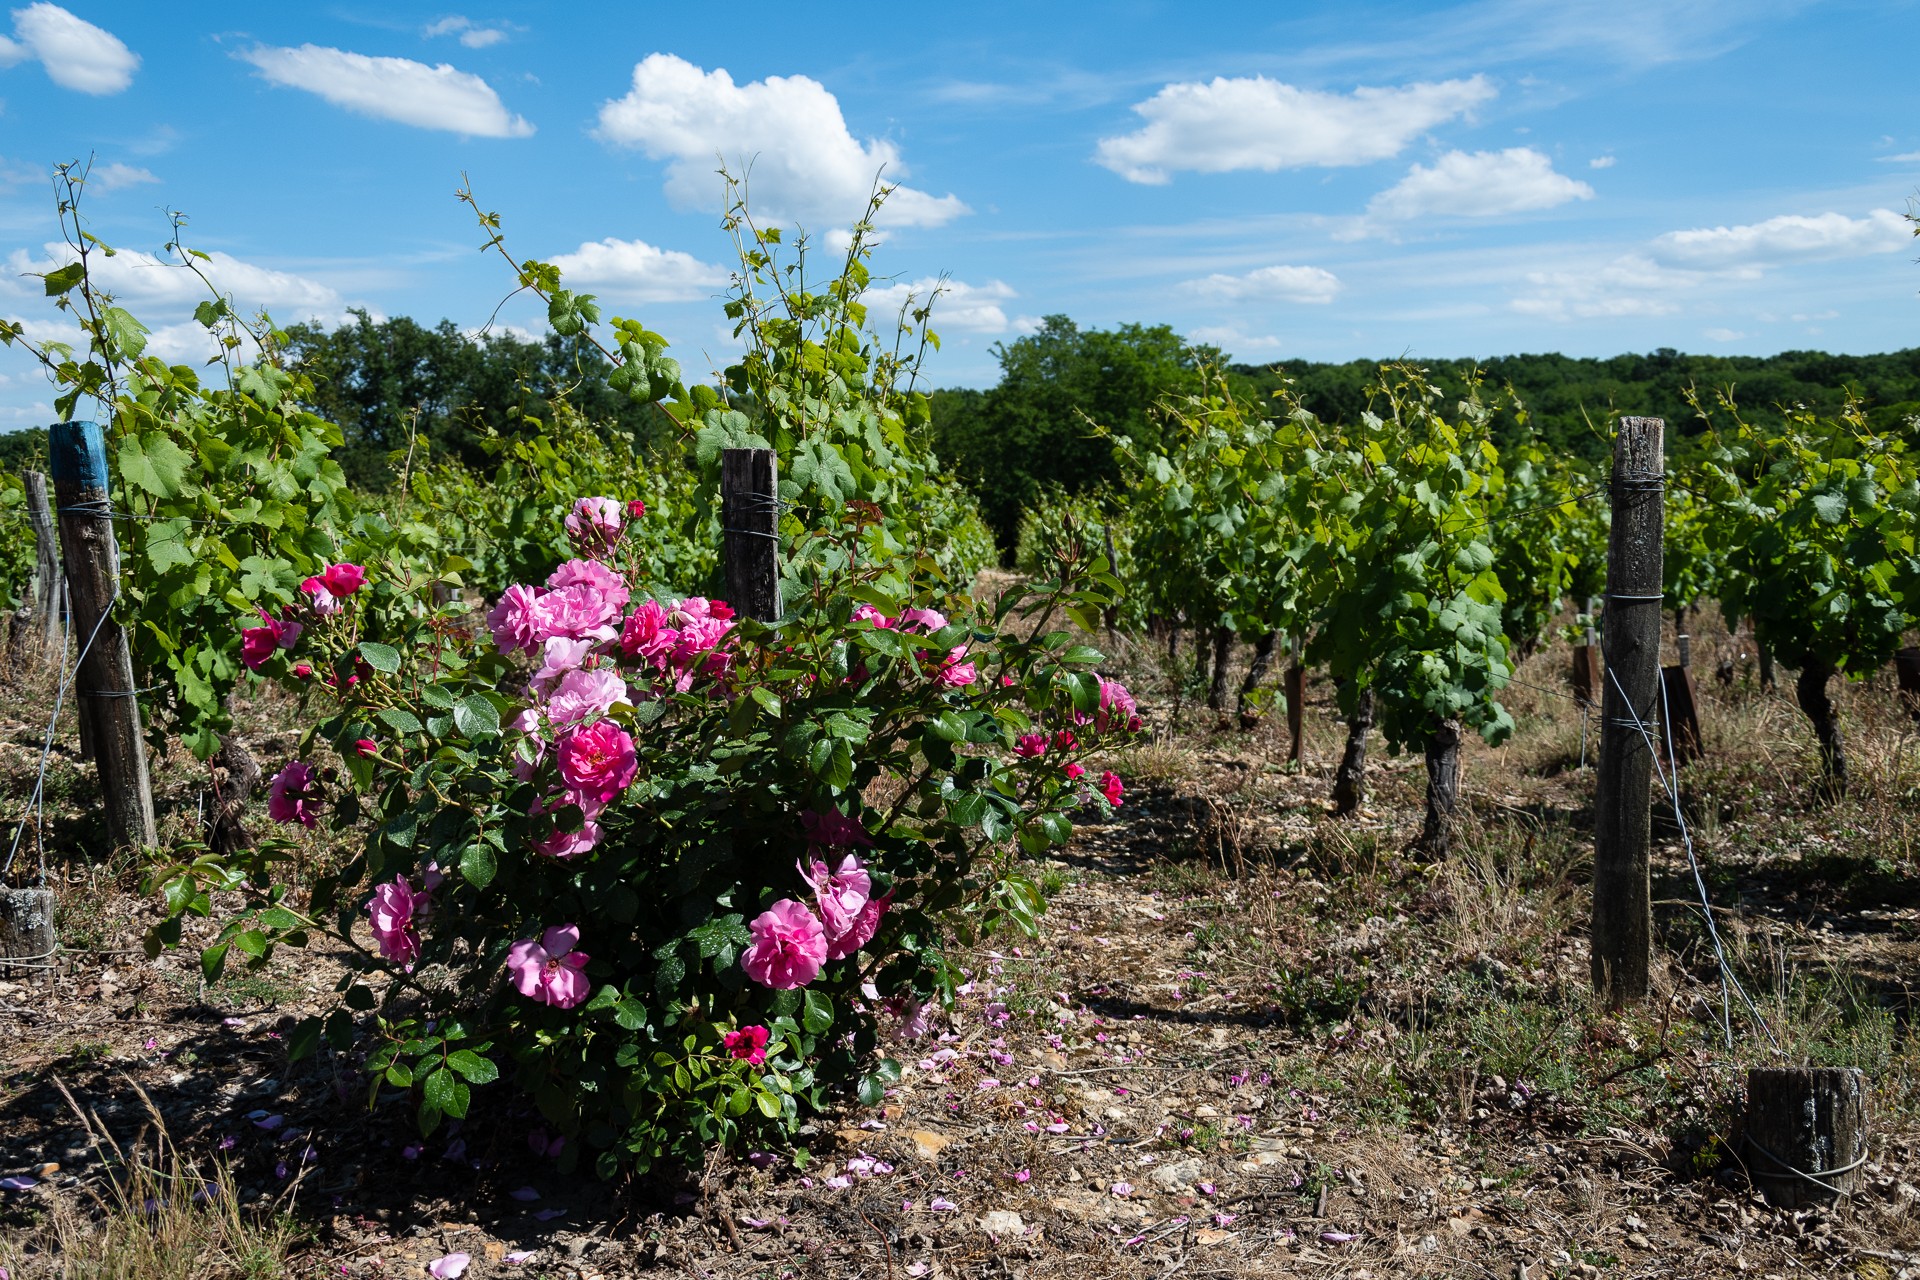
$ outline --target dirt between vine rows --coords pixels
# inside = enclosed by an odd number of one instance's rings
[[[615,1184],[560,1174],[528,1145],[537,1119],[502,1086],[479,1090],[470,1120],[421,1141],[406,1096],[386,1089],[372,1107],[351,1055],[287,1064],[281,1037],[297,1017],[323,1007],[341,964],[322,949],[204,988],[191,950],[148,961],[136,946],[151,913],[120,876],[69,874],[89,905],[67,911],[69,952],[55,975],[0,975],[0,1178],[0,1251],[17,1279],[63,1273],[48,1224],[65,1212],[96,1212],[111,1149],[166,1139],[202,1168],[229,1161],[244,1205],[291,1219],[300,1236],[275,1275],[418,1276],[451,1253],[470,1256],[469,1277],[587,1277],[1398,1276],[1920,1276],[1920,1198],[1908,1002],[1920,928],[1909,891],[1914,738],[1884,689],[1848,694],[1868,799],[1833,808],[1758,786],[1804,750],[1790,705],[1741,689],[1707,692],[1710,752],[1694,824],[1732,949],[1780,979],[1760,1004],[1815,1054],[1874,1053],[1875,1138],[1859,1194],[1828,1209],[1772,1210],[1751,1189],[1732,1141],[1741,1066],[1768,1059],[1750,1026],[1725,1050],[1704,939],[1679,902],[1691,889],[1675,830],[1656,833],[1664,971],[1649,1007],[1618,1019],[1588,1005],[1582,842],[1592,775],[1577,768],[1578,715],[1550,692],[1513,699],[1526,727],[1514,747],[1469,751],[1462,850],[1448,866],[1423,866],[1401,852],[1418,823],[1419,761],[1375,758],[1370,809],[1337,823],[1323,802],[1341,734],[1325,689],[1312,693],[1306,770],[1287,770],[1276,723],[1247,736],[1199,724],[1119,761],[1136,786],[1119,812],[1087,811],[1067,856],[1034,869],[1053,892],[1040,935],[968,954],[971,985],[933,1036],[891,1048],[906,1072],[881,1109],[850,1107],[816,1124],[795,1152],[740,1153]],[[0,766],[13,798],[42,728],[16,703],[0,727]],[[1563,653],[1524,669],[1547,691]],[[1879,863],[1846,859],[1875,840]],[[164,803],[188,807],[191,779]]]

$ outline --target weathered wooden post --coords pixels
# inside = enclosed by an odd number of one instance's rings
[[[41,664],[58,666],[62,662],[63,608],[64,593],[59,550],[55,535],[53,518],[48,500],[46,475],[30,470],[22,472],[29,520],[35,536],[35,565],[32,595],[33,621],[41,648]]]
[[[1826,1204],[1859,1185],[1868,1151],[1867,1087],[1863,1073],[1857,1068],[1752,1068],[1748,1074],[1748,1103],[1744,1129],[1748,1168],[1754,1183],[1771,1205],[1788,1208]]]
[[[1285,676],[1285,694],[1287,705],[1287,723],[1290,742],[1289,762],[1297,767],[1302,764],[1305,690],[1305,671],[1301,661],[1301,642],[1296,638],[1290,642],[1291,660]]]
[[[1895,668],[1900,698],[1909,713],[1915,720],[1920,721],[1920,646],[1907,646],[1898,650],[1895,656]]]
[[[75,677],[77,711],[89,728],[94,760],[98,771],[109,833],[116,846],[157,844],[147,759],[128,643],[123,629],[110,613],[119,593],[120,567],[108,492],[108,471],[102,430],[96,423],[66,422],[49,428],[50,469],[54,483],[75,643],[84,650]]]
[[[1612,524],[1610,535],[1603,656],[1601,749],[1598,763],[1590,973],[1595,991],[1612,1007],[1643,997],[1649,992],[1652,930],[1649,870],[1651,776],[1650,727],[1657,711],[1662,588],[1664,420],[1626,416],[1619,423],[1611,482]]]
[[[1662,713],[1666,729],[1662,742],[1671,741],[1671,762],[1676,768],[1703,756],[1703,738],[1699,719],[1697,693],[1691,671],[1690,636],[1681,632],[1677,637],[1678,663],[1661,669]]]
[[[722,457],[722,521],[724,533],[724,558],[730,605],[741,615],[771,624],[783,614],[778,563],[778,534],[779,512],[776,457],[772,449],[724,449]]]
[[[53,893],[45,888],[0,888],[0,972],[21,969],[29,972],[52,968],[55,950],[54,907]]]

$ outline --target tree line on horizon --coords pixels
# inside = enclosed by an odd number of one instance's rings
[[[1206,344],[1191,344],[1170,325],[1083,326],[1054,314],[1033,333],[994,346],[1000,379],[992,388],[940,388],[929,393],[935,449],[974,493],[1003,550],[1011,549],[1021,517],[1046,491],[1086,492],[1118,481],[1111,444],[1094,436],[1090,422],[1149,443],[1158,439],[1157,402],[1197,387],[1202,368],[1224,368],[1238,395],[1263,402],[1288,381],[1304,407],[1325,422],[1352,422],[1365,410],[1379,361],[1243,363]],[[379,320],[359,311],[342,326],[290,325],[285,356],[314,376],[313,411],[341,426],[346,446],[335,454],[353,485],[378,490],[398,479],[392,458],[412,445],[420,454],[484,466],[488,440],[514,435],[563,396],[586,417],[630,435],[643,451],[671,438],[672,426],[659,411],[608,390],[602,353],[578,336],[531,341],[512,334],[468,334],[446,319],[431,328],[405,316]],[[1613,415],[1663,416],[1678,455],[1699,425],[1686,393],[1730,389],[1745,416],[1765,424],[1796,404],[1831,414],[1858,398],[1876,430],[1908,433],[1920,411],[1920,346],[1866,356],[1795,350],[1765,357],[1689,354],[1671,348],[1600,358],[1545,353],[1421,362],[1442,388],[1462,387],[1475,369],[1490,387],[1512,387],[1528,412],[1525,424],[1510,415],[1496,427],[1496,444],[1528,434],[1547,448],[1597,461],[1607,457]],[[16,471],[44,457],[44,432],[29,430],[0,436],[0,467]]]

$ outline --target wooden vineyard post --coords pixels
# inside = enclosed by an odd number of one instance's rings
[[[1598,761],[1590,975],[1597,995],[1613,1008],[1649,994],[1652,928],[1649,869],[1651,775],[1653,762],[1648,743],[1658,706],[1662,584],[1664,421],[1658,418],[1625,417],[1619,423],[1611,482],[1612,521],[1609,549],[1601,699],[1601,747]]]
[[[103,436],[97,423],[65,422],[49,428],[50,468],[55,488],[75,644],[84,651],[74,678],[78,714],[90,730],[92,753],[98,771],[109,834],[115,846],[153,846],[157,840],[147,761],[130,652],[123,628],[110,616],[119,592],[120,566],[108,495],[108,472]]]
[[[33,622],[41,648],[41,664],[57,666],[62,660],[63,614],[64,592],[60,558],[48,496],[46,476],[38,471],[22,472],[29,520],[35,536],[35,565],[32,596]]]
[[[744,616],[770,624],[783,614],[778,563],[778,534],[779,512],[776,456],[771,449],[724,449],[722,457],[722,518],[728,603]]]
[[[1863,1073],[1857,1068],[1754,1068],[1749,1070],[1744,1159],[1755,1184],[1770,1204],[1786,1208],[1827,1204],[1862,1182],[1861,1167],[1868,1153],[1867,1087]]]
[[[1703,756],[1703,741],[1698,712],[1697,690],[1691,672],[1690,636],[1682,633],[1677,636],[1678,664],[1662,668],[1662,712],[1667,734],[1671,740],[1671,762],[1676,768]],[[1664,748],[1667,737],[1661,739]]]
[[[1297,768],[1302,762],[1305,680],[1305,670],[1300,660],[1301,656],[1299,642],[1295,641],[1290,645],[1291,660],[1285,675],[1284,688],[1287,706],[1287,723],[1290,742],[1288,761]]]
[[[44,888],[0,888],[0,974],[17,968],[29,972],[52,969],[55,950],[54,901],[52,892]]]
[[[1900,698],[1912,718],[1920,722],[1920,646],[1909,646],[1896,651],[1895,666]]]

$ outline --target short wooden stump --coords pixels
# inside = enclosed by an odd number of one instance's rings
[[[1790,1208],[1826,1204],[1859,1185],[1868,1150],[1867,1084],[1863,1072],[1855,1068],[1754,1068],[1749,1071],[1744,1155],[1751,1178],[1770,1204]]]

